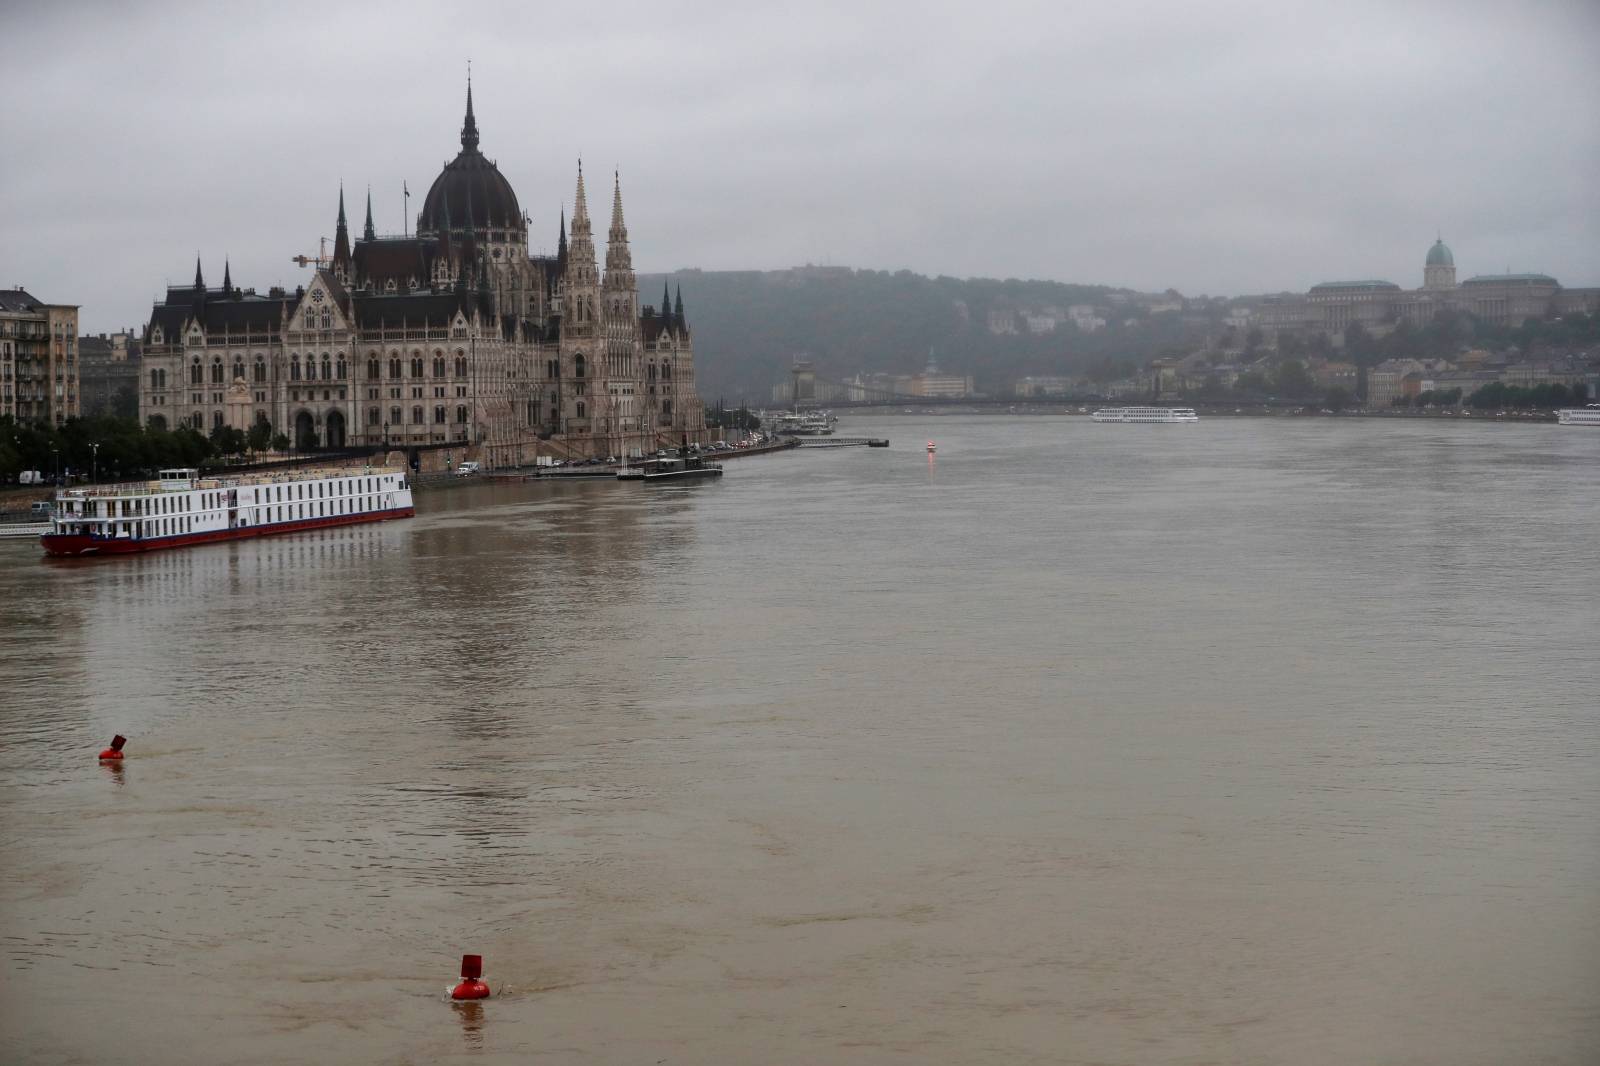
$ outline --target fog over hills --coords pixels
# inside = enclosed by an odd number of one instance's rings
[[[777,271],[689,271],[640,275],[641,301],[659,303],[664,282],[682,294],[687,318],[693,328],[698,380],[704,397],[763,403],[797,357],[814,361],[819,376],[836,381],[862,373],[910,374],[922,370],[931,358],[943,372],[972,375],[980,391],[1009,391],[1013,379],[1026,375],[1075,374],[1135,365],[1165,350],[1205,340],[1209,324],[1177,313],[1150,314],[1151,307],[1182,302],[1178,297],[1106,287],[1033,280],[929,277],[913,273],[809,266]]]

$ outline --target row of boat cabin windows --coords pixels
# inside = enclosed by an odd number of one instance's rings
[[[229,510],[239,526],[285,522],[371,512],[385,509],[384,481],[375,475],[326,481],[257,487],[253,500],[247,499],[241,507],[239,489],[168,494],[122,499],[80,501],[81,511],[69,502],[65,516],[95,519],[123,520],[123,525],[98,527],[105,534],[119,528],[145,538],[179,535],[195,531],[196,512]]]

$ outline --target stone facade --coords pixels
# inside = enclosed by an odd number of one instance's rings
[[[1440,311],[1463,311],[1490,322],[1516,325],[1528,318],[1569,313],[1600,313],[1600,288],[1564,289],[1555,278],[1541,274],[1478,275],[1457,283],[1453,253],[1439,239],[1426,255],[1422,288],[1409,290],[1385,280],[1336,281],[1317,284],[1304,294],[1282,293],[1257,299],[1256,321],[1264,330],[1339,334],[1355,323],[1380,336],[1403,321],[1418,327],[1430,323]]]
[[[362,238],[350,241],[341,190],[334,248],[305,286],[260,294],[235,287],[226,269],[221,288],[207,288],[198,262],[194,284],[171,288],[154,310],[145,337],[139,412],[150,424],[199,428],[266,421],[300,447],[457,445],[490,467],[528,463],[538,454],[620,456],[708,438],[695,382],[692,336],[679,291],[675,306],[640,307],[617,179],[604,272],[597,264],[580,164],[569,240],[563,218],[556,256],[530,255],[527,222],[509,183],[481,153],[470,88],[459,154],[436,179],[418,216],[416,234],[377,236],[369,199]]]
[[[20,422],[61,424],[79,414],[78,305],[45,304],[21,289],[0,290],[0,416],[10,416]]]
[[[131,395],[136,406],[139,391],[141,362],[139,337],[131,329],[111,334],[87,335],[79,337],[80,382],[80,405],[82,414],[89,416],[114,413],[119,397]]]

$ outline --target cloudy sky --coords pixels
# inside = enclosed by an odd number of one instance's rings
[[[1380,277],[1413,287],[1436,232],[1453,247],[1461,277],[1508,270],[1548,272],[1570,286],[1600,283],[1600,5],[1589,0],[1530,2],[983,3],[685,4],[640,4],[6,4],[0,190],[0,285],[21,284],[41,299],[81,304],[87,331],[141,325],[165,283],[190,280],[197,251],[214,286],[229,256],[235,283],[261,288],[305,279],[290,259],[332,236],[340,182],[358,228],[369,184],[379,231],[401,231],[407,182],[413,218],[438,170],[457,150],[469,58],[483,151],[500,164],[534,223],[535,247],[551,247],[582,156],[600,232],[609,218],[609,173],[619,167],[637,268],[773,269],[809,262],[965,276],[1027,277],[1217,294],[1303,289],[1322,279]]]

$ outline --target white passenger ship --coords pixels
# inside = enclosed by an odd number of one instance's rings
[[[1583,408],[1562,409],[1558,411],[1558,424],[1565,425],[1600,427],[1600,404],[1590,404]]]
[[[1104,408],[1095,411],[1091,416],[1094,422],[1132,423],[1192,423],[1198,421],[1198,416],[1192,408],[1174,407],[1126,407]]]
[[[389,468],[310,470],[231,477],[201,477],[195,468],[162,470],[157,481],[66,489],[58,492],[50,529],[40,539],[49,555],[68,556],[124,554],[413,516],[412,491],[405,471]]]

